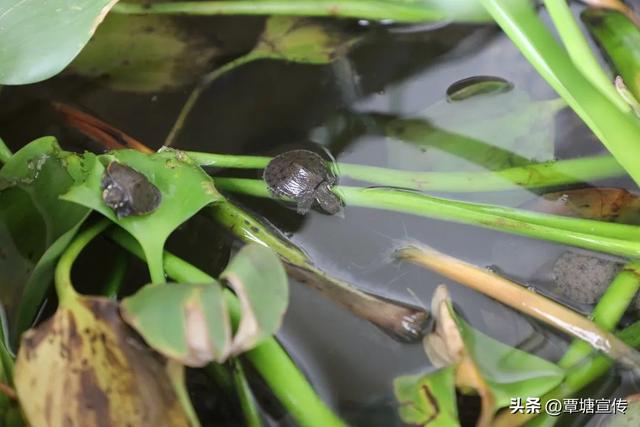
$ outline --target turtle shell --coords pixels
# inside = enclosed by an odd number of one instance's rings
[[[155,210],[161,202],[161,193],[157,187],[153,184],[141,173],[126,165],[113,161],[107,166],[101,184],[103,201],[121,218],[133,215],[142,215],[147,214]]]
[[[318,187],[322,184],[333,185],[336,181],[336,176],[328,167],[325,160],[317,154],[308,150],[293,150],[281,154],[273,158],[265,168],[263,177],[271,192],[278,196],[289,197],[297,201],[315,197]]]

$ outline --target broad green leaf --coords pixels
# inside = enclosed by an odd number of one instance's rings
[[[617,73],[621,75],[627,88],[632,92],[636,99],[640,101],[640,28],[626,16],[618,12],[595,9],[586,9],[580,16],[591,33],[613,65]]]
[[[116,90],[143,92],[153,92],[181,86],[192,83],[210,69],[210,64],[217,51],[203,36],[187,31],[178,25],[178,21],[169,16],[144,15],[140,16],[110,14],[99,28],[90,42],[68,68],[69,73],[96,78],[102,83]]]
[[[212,361],[223,362],[228,355],[231,342],[231,327],[224,296],[220,284],[216,282],[209,284],[153,284],[145,286],[135,294],[122,300],[121,311],[126,321],[135,328],[150,346],[164,355],[188,366],[201,367]]]
[[[221,198],[209,176],[182,153],[172,150],[166,150],[161,153],[144,154],[134,150],[121,150],[96,157],[86,153],[86,168],[83,174],[76,176],[77,182],[62,198],[90,208],[99,212],[126,230],[135,237],[143,248],[152,276],[152,281],[156,283],[164,282],[162,266],[163,247],[168,236],[181,224],[207,205]],[[143,175],[162,192],[162,199],[157,209],[147,215],[118,218],[112,209],[106,205],[102,199],[101,181],[107,164],[112,161],[117,161],[134,169]]]
[[[61,200],[60,195],[68,191],[73,183],[72,174],[77,173],[82,166],[82,161],[78,156],[62,151],[53,137],[45,137],[32,142],[13,155],[0,171],[0,249],[2,253],[0,257],[0,300],[6,311],[10,327],[9,341],[16,340],[19,334],[30,326],[49,288],[56,259],[68,244],[90,211],[83,207]]]
[[[266,338],[272,335],[279,329],[288,304],[288,285],[287,276],[283,266],[275,252],[264,246],[257,244],[251,244],[243,247],[233,258],[220,276],[234,291],[240,301],[242,316],[230,350],[232,354],[237,354],[254,347]]]
[[[272,16],[267,21],[265,29],[257,45],[249,55],[285,60],[296,62],[318,64],[326,64],[346,54],[348,50],[358,39],[354,36],[324,26],[320,24],[303,18],[283,16]]]
[[[53,76],[67,66],[89,40],[99,24],[117,0],[3,0],[0,4],[0,38],[2,42],[0,49],[0,84],[16,85],[37,82]]]
[[[418,425],[428,427],[454,427],[460,425],[457,412],[455,386],[455,367],[451,365],[431,373],[399,377],[394,380],[394,388],[399,407],[399,415],[404,422],[410,425]]]
[[[188,419],[179,402],[165,368],[166,362],[142,345],[119,316],[117,303],[103,298],[78,297],[73,303],[60,307],[51,319],[24,334],[15,367],[15,385],[22,408],[30,425],[59,427],[69,425],[88,427],[111,426],[161,427],[190,426]]]

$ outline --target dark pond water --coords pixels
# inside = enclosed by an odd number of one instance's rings
[[[411,116],[425,110],[435,126],[488,139],[505,129],[469,129],[468,120],[500,113],[501,101],[484,103],[446,102],[446,89],[457,80],[480,75],[499,76],[512,84],[524,109],[539,101],[552,99],[556,96],[506,38],[492,28],[454,25],[438,28],[380,26],[356,22],[340,24],[364,36],[364,40],[347,58],[329,66],[305,65],[271,61],[254,62],[220,79],[205,92],[176,143],[177,148],[221,153],[274,154],[293,148],[325,148],[339,161],[417,170],[433,169],[432,152],[383,135],[377,118],[382,115]],[[414,266],[391,262],[388,254],[404,240],[422,242],[479,265],[490,266],[532,287],[548,288],[553,263],[568,247],[466,226],[383,211],[346,206],[343,218],[312,212],[303,217],[275,202],[231,195],[232,199],[275,224],[329,273],[376,294],[427,308],[436,285],[448,284],[455,306],[472,325],[501,341],[555,360],[566,348],[566,339],[481,295]],[[291,284],[291,305],[279,338],[325,400],[355,426],[401,426],[395,414],[391,383],[396,376],[430,369],[421,345],[402,344],[302,285]],[[149,145],[160,146],[189,92],[188,88],[139,94],[111,90],[99,80],[89,80],[67,75],[43,84],[3,89],[0,93],[0,128],[4,139],[15,148],[41,135],[55,134],[67,148],[86,148],[86,139],[64,127],[48,106],[49,101],[66,101],[105,120]],[[562,110],[552,120],[537,124],[536,135],[547,135],[548,149],[539,151],[525,136],[512,150],[544,159],[571,157],[603,152],[602,146],[570,111]],[[173,237],[170,248],[214,274],[222,267],[234,246],[232,238],[206,219],[198,218]],[[264,22],[257,18],[217,18],[213,19],[181,19],[178,24],[203,31],[220,50],[218,63],[250,50]],[[536,197],[534,193],[523,191],[474,194],[440,194],[447,197],[517,206]],[[611,372],[589,395],[627,394],[635,388],[635,380]],[[195,374],[193,382],[202,388],[200,407],[213,411],[224,407],[224,400],[214,400],[203,379]],[[88,272],[100,263],[102,248],[98,245],[81,259]],[[130,288],[145,280],[143,268],[134,263],[127,277]],[[598,185],[632,187],[630,182],[610,180]],[[274,425],[294,425],[284,416],[274,416]],[[479,169],[470,163],[465,168]],[[343,179],[342,184],[357,184]]]

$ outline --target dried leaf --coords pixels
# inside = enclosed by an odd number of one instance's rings
[[[145,348],[130,331],[119,316],[116,303],[110,300],[99,298],[78,297],[73,303],[60,307],[53,317],[38,327],[24,334],[15,367],[15,385],[21,405],[30,424],[34,426],[62,427],[72,425],[87,427],[131,426],[142,427],[160,427],[189,426],[189,422],[179,403],[165,370],[165,364],[162,359]]]

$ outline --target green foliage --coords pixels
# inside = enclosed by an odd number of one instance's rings
[[[0,6],[0,37],[2,44],[0,51],[0,84],[25,84],[44,80],[60,72],[80,51],[90,38],[102,20],[117,0],[4,0]]]
[[[495,400],[496,409],[508,406],[511,398],[519,396],[523,398],[540,396],[552,389],[561,382],[564,377],[564,371],[554,364],[536,356],[504,344],[474,329],[459,317],[456,317],[457,323],[467,350],[493,393]]]
[[[257,244],[251,244],[244,247],[231,261],[221,276],[234,290],[240,301],[241,318],[235,336],[231,337],[231,322],[226,300],[220,283],[215,281],[207,284],[153,284],[145,286],[134,295],[123,300],[122,305],[123,316],[145,339],[149,345],[159,352],[188,366],[203,366],[211,361],[222,362],[229,357],[251,349],[275,333],[279,328],[288,303],[288,284],[286,274],[279,259],[272,250]]]
[[[97,157],[90,154],[85,154],[85,167],[80,175],[75,175],[76,183],[62,198],[69,200],[97,211],[132,234],[139,242],[144,250],[154,284],[164,282],[164,275],[162,265],[162,253],[165,241],[175,229],[205,206],[221,199],[210,177],[196,165],[192,164],[187,157],[176,151],[167,151],[150,155],[131,150],[121,150]],[[148,215],[118,218],[111,208],[106,205],[101,197],[100,185],[105,169],[104,164],[114,160],[126,165],[145,175],[162,193],[162,200],[158,208]]]
[[[593,85],[581,72],[578,64],[573,63],[566,52],[557,42],[538,16],[532,2],[528,0],[480,0],[487,10],[537,70],[569,105],[583,120],[608,149],[636,183],[640,183],[640,148],[636,143],[640,137],[640,121],[630,112],[623,112]]]
[[[7,312],[11,332],[10,339],[15,340],[32,322],[51,282],[55,261],[73,237],[90,211],[86,208],[62,200],[58,197],[67,192],[73,183],[72,174],[79,173],[83,165],[82,159],[72,154],[63,152],[54,138],[46,137],[32,142],[13,155],[0,171],[0,245],[4,253],[0,258],[0,296]]]
[[[395,395],[399,405],[399,413],[402,420],[407,424],[434,427],[455,427],[460,425],[457,412],[455,388],[455,366],[449,366],[431,373],[399,377],[394,380]]]
[[[640,101],[640,29],[624,15],[618,12],[608,11],[601,9],[587,9],[580,15],[583,21],[610,61],[617,73],[621,75],[627,88],[632,92],[636,99]]]

